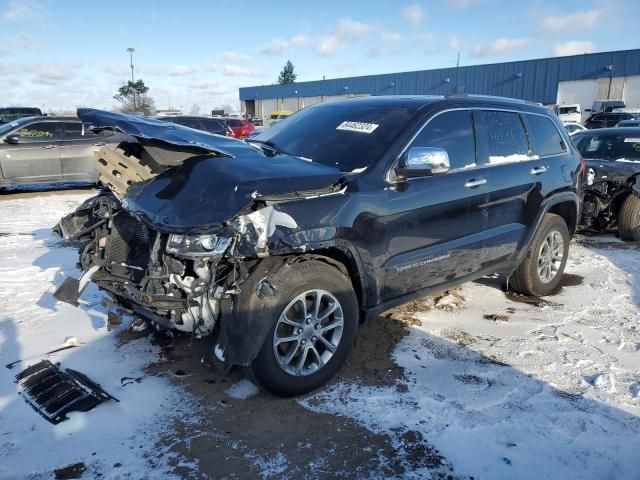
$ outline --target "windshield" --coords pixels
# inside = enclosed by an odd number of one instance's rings
[[[367,167],[387,150],[415,113],[415,108],[379,106],[343,105],[330,106],[326,105],[308,107],[281,121],[256,135],[253,139],[264,142],[268,141],[278,149],[289,154],[329,166],[336,166],[343,172],[349,172]]]
[[[568,114],[575,113],[579,113],[577,108],[575,107],[560,107],[559,109],[559,113],[562,114]]]
[[[27,122],[32,118],[30,117],[23,117],[19,120],[13,121],[8,122],[10,123],[0,124],[0,136],[3,135],[11,130],[16,127]]]
[[[577,139],[577,135],[573,137],[577,147],[583,157],[592,159],[619,160],[640,161],[640,132],[634,135],[584,135]]]

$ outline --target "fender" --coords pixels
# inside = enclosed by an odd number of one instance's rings
[[[511,273],[521,262],[524,258],[536,232],[540,225],[545,214],[547,214],[554,206],[568,201],[573,203],[575,208],[576,224],[572,232],[570,229],[570,234],[574,234],[580,219],[579,215],[580,211],[580,201],[578,195],[574,192],[561,192],[548,197],[544,201],[535,221],[520,245],[518,253],[513,263],[514,267],[506,272],[504,273]]]

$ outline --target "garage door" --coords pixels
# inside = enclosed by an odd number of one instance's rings
[[[640,76],[629,76],[625,78],[624,93],[623,97],[628,108],[640,108]]]
[[[592,79],[588,80],[564,81],[559,82],[557,102],[558,105],[569,104],[580,104],[582,111],[582,121],[586,120],[590,115],[590,112],[585,112],[585,109],[591,109],[596,98],[597,84],[596,79]]]

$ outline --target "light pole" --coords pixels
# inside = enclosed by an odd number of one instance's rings
[[[131,78],[132,84],[134,81],[134,69],[133,58],[133,54],[135,51],[135,49],[131,47],[130,47],[126,49],[130,54],[130,62],[131,74]]]
[[[135,53],[135,49],[131,47],[130,47],[126,49],[130,54],[130,61],[131,75],[131,79],[132,87],[135,82],[134,79],[134,71],[133,56],[134,51]],[[136,94],[135,90],[131,93],[133,93],[133,104],[134,112],[136,109]]]

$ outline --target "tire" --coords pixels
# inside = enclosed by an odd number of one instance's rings
[[[640,198],[634,194],[630,194],[623,203],[618,215],[618,231],[620,238],[624,240],[635,241],[640,240]]]
[[[276,307],[273,311],[270,330],[255,360],[251,363],[249,376],[256,380],[264,389],[278,396],[289,397],[306,393],[316,389],[331,379],[341,367],[352,350],[357,332],[359,306],[350,278],[332,266],[319,260],[310,260],[293,264],[286,274],[286,278],[275,279],[278,285]],[[306,306],[304,311],[312,310],[314,298],[321,307],[317,317],[321,317],[338,303],[336,309],[325,318],[316,322],[314,312],[307,316],[302,311],[302,296]],[[284,342],[280,339],[297,337],[297,341]],[[330,344],[335,351],[331,352],[326,346]],[[283,367],[289,355],[293,355]],[[287,319],[282,317],[286,311]],[[319,341],[318,335],[325,341]],[[306,357],[301,357],[306,350]],[[322,329],[330,329],[323,333]],[[309,292],[317,293],[305,295]]]
[[[513,290],[532,296],[544,296],[552,294],[558,288],[565,268],[568,255],[570,236],[566,223],[562,217],[554,214],[545,214],[537,230],[522,262],[511,276],[509,282]],[[554,254],[554,242],[562,239],[562,251],[561,258]],[[546,270],[547,262],[549,268]],[[544,252],[551,252],[550,255]]]

